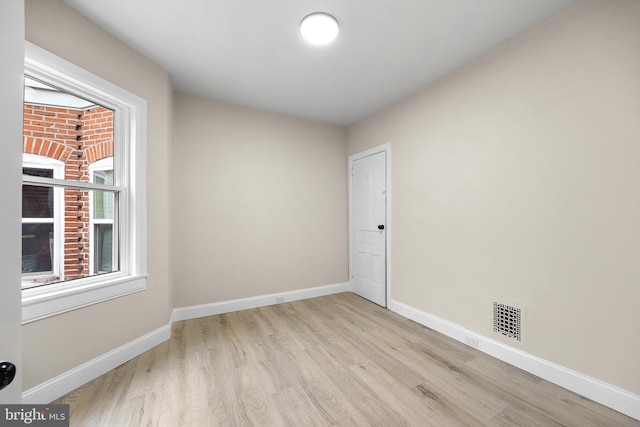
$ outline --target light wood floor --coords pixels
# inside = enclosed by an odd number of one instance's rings
[[[324,297],[175,323],[170,340],[60,399],[55,403],[70,403],[71,426],[261,426],[484,426],[640,426],[639,422],[495,359],[375,305],[351,293]]]

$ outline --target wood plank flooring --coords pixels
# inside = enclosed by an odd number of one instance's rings
[[[130,361],[55,402],[70,403],[71,426],[169,426],[386,426],[640,426],[640,422],[552,384],[406,319],[350,293],[329,296],[174,323],[170,340]]]

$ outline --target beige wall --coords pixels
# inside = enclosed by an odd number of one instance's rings
[[[342,128],[206,100],[183,94],[176,94],[174,105],[174,143],[172,155],[173,178],[173,281],[176,308],[345,282],[348,276],[346,131]]]
[[[390,141],[393,145],[393,298],[551,361],[640,394],[640,373],[635,362],[640,359],[638,302],[640,298],[640,237],[638,196],[640,145],[640,40],[636,23],[640,17],[640,2],[631,0],[587,0],[551,21],[382,112],[344,130],[340,128],[176,94],[174,100],[167,73],[111,37],[57,0],[26,0],[26,39],[147,99],[149,111],[148,197],[149,281],[148,290],[23,326],[25,390],[41,383],[166,324],[172,308],[307,288],[347,281],[347,192],[346,155]],[[504,302],[525,308],[524,342],[517,345],[491,332],[491,302]]]
[[[523,344],[516,346],[542,358],[640,394],[640,317],[637,310],[640,299],[640,67],[640,2],[629,0],[585,2],[392,107],[348,129],[348,154],[392,140],[393,147],[393,211],[392,284],[394,299],[453,322],[484,335],[513,344],[492,331],[492,301],[504,302],[525,308]]]
[[[148,268],[150,275],[146,291],[31,323],[23,326],[23,353],[24,375],[23,389],[26,390],[167,324],[173,307],[169,282],[169,182],[170,178],[169,157],[171,134],[171,118],[172,88],[166,72],[104,32],[58,0],[26,0],[26,36],[27,40],[146,99],[148,103],[148,212]],[[141,312],[140,307],[153,308]]]

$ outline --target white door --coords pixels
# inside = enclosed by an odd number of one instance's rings
[[[0,5],[0,90],[0,148],[2,152],[0,158],[0,236],[0,363],[0,403],[21,403],[21,263],[20,259],[21,237],[21,175],[23,78],[24,68],[24,0],[1,0]],[[6,387],[2,387],[7,370],[17,373],[13,381]],[[16,365],[15,372],[6,361]]]
[[[386,175],[386,152],[384,151],[361,158],[352,161],[351,208],[351,276],[353,291],[377,304],[386,307]]]

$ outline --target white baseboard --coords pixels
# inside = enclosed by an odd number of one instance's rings
[[[72,391],[124,363],[169,339],[171,335],[171,324],[168,324],[137,339],[85,363],[22,393],[22,402],[26,404],[46,404]]]
[[[45,404],[53,401],[102,375],[171,338],[171,326],[173,322],[235,311],[242,310],[327,295],[349,291],[349,283],[338,283],[338,284],[261,296],[174,309],[168,324],[145,335],[53,378],[22,393],[22,402],[29,404]]]
[[[46,404],[68,393],[167,340],[171,338],[171,327],[173,322],[265,306],[284,302],[288,302],[349,291],[349,283],[336,284],[280,293],[182,308],[174,309],[167,325],[68,371],[22,393],[22,402],[26,404]]]
[[[185,320],[311,298],[349,291],[349,283],[336,284],[287,292],[174,309],[170,321],[167,325],[47,381],[22,393],[22,402],[28,404],[36,404],[49,403],[169,339],[171,334],[171,326],[174,321]],[[478,349],[492,356],[636,419],[640,421],[640,396],[634,394],[620,388],[571,370],[478,334],[456,324],[419,310],[392,299],[389,305],[389,309],[405,317],[464,343],[467,336],[478,340]]]
[[[477,340],[479,350],[496,358],[533,374],[546,380],[613,409],[640,421],[640,396],[636,395],[625,390],[561,366],[471,331],[459,325],[422,311],[400,302],[393,300],[389,305],[389,309],[405,317],[463,343],[466,336]]]
[[[349,291],[349,283],[340,283],[336,284],[285,292],[246,298],[212,303],[192,306],[174,309],[173,314],[173,321],[179,321],[227,313],[277,304],[285,302],[290,302]]]

